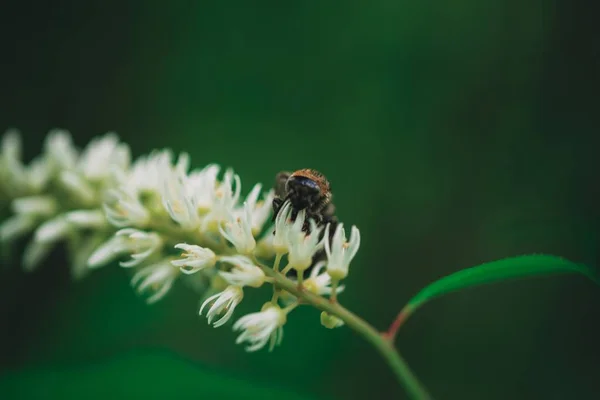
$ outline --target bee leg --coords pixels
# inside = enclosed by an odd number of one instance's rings
[[[291,220],[294,221],[295,221],[297,217],[300,210],[296,208],[292,207],[291,208]]]
[[[303,229],[302,229],[305,233],[310,234],[311,232],[310,222],[308,222],[312,219],[319,227],[321,224],[322,218],[323,217],[319,214],[306,213],[306,218],[303,225]]]
[[[310,209],[311,209],[313,214],[324,214],[324,212],[328,207],[330,203],[331,205],[331,197],[332,196],[328,195],[326,196],[320,197],[316,202],[310,205]],[[333,212],[335,209],[334,207]]]
[[[283,199],[279,198],[280,197],[275,197],[272,202],[273,217],[273,221],[276,218],[284,202]]]

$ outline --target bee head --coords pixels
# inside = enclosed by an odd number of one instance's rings
[[[317,202],[321,195],[321,189],[317,182],[309,177],[292,175],[286,182],[286,190],[288,194],[288,197],[294,207],[294,208],[301,209],[309,207]]]

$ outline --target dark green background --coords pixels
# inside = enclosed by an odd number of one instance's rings
[[[116,2],[111,6],[75,1],[56,4],[3,3],[0,9],[0,126],[22,129],[28,158],[40,152],[42,137],[54,126],[69,129],[80,147],[104,131],[116,130],[137,155],[166,146],[191,153],[195,168],[214,161],[237,169],[247,190],[257,181],[270,185],[278,170],[312,167],[323,171],[331,180],[341,220],[361,228],[363,243],[351,270],[342,302],[383,330],[408,298],[432,280],[462,268],[511,255],[546,251],[595,266],[598,260],[600,183],[598,155],[600,43],[594,10],[583,3],[564,1],[375,1],[161,2]],[[273,353],[246,354],[229,328],[213,329],[197,316],[198,296],[179,285],[163,302],[148,308],[130,289],[126,274],[116,266],[106,268],[77,283],[71,283],[60,249],[34,275],[21,272],[16,261],[2,269],[0,283],[0,363],[9,397],[16,398],[24,387],[63,381],[82,382],[71,390],[135,394],[135,382],[170,386],[181,397],[218,398],[202,393],[201,370],[228,377],[243,390],[245,382],[313,397],[348,399],[401,398],[405,397],[379,355],[347,328],[328,332],[318,324],[319,312],[306,308],[291,314],[283,345]],[[600,290],[579,276],[560,276],[499,284],[458,293],[432,302],[417,313],[399,334],[397,346],[437,399],[551,399],[600,397]],[[79,379],[78,368],[155,352],[176,353],[199,365],[197,389],[169,380],[174,374],[170,367],[143,368],[143,375],[126,361],[117,376]],[[256,310],[269,295],[258,292],[237,314]]]

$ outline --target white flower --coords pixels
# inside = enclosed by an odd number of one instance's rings
[[[27,170],[26,169],[28,183],[31,189],[34,193],[38,193],[45,187],[49,180],[51,175],[51,169],[48,164],[48,158],[43,155],[37,157],[31,161]]]
[[[184,152],[183,152],[179,154],[177,162],[174,167],[177,170],[185,174],[186,174],[189,168],[190,164],[190,157],[188,153]]]
[[[67,235],[70,230],[70,225],[66,219],[61,215],[56,217],[45,222],[38,227],[34,235],[34,240],[38,242],[52,243],[63,238]]]
[[[73,145],[70,134],[68,131],[58,129],[54,129],[49,132],[46,138],[45,144],[45,148],[52,164],[61,169],[71,169],[75,167],[76,161],[79,154]]]
[[[193,229],[199,226],[200,222],[197,201],[193,192],[189,191],[189,186],[185,172],[179,169],[171,170],[166,168],[162,173],[163,184],[161,196],[165,208],[173,220],[186,229]]]
[[[257,243],[254,253],[257,257],[267,259],[273,258],[276,254],[273,244],[274,238],[274,229],[270,228],[267,232]]]
[[[274,190],[270,190],[267,194],[264,200],[258,200],[259,198],[262,186],[259,182],[253,188],[246,198],[246,202],[249,206],[251,210],[251,218],[250,216],[252,233],[255,236],[261,232],[271,213],[272,203],[274,196]]]
[[[181,256],[186,258],[171,261],[172,265],[180,268],[183,273],[188,274],[192,274],[206,268],[212,268],[216,262],[216,255],[212,250],[195,245],[191,245],[184,243],[175,244],[175,248],[184,250]]]
[[[315,253],[323,247],[323,240],[319,240],[319,236],[321,232],[322,228],[318,227],[312,218],[309,222],[311,234],[307,234],[301,230],[305,221],[304,214],[299,213],[294,223],[291,227],[288,232],[289,254],[288,255],[289,264],[295,269],[300,272],[306,270],[312,263],[312,258]]]
[[[9,192],[14,195],[21,193],[24,188],[26,170],[21,160],[22,154],[22,142],[20,134],[17,130],[11,129],[6,132],[2,139],[0,156],[1,174],[7,176],[2,176],[2,184],[4,184]]]
[[[57,212],[58,207],[56,201],[53,197],[40,195],[41,196],[33,196],[21,197],[13,200],[11,205],[14,213],[22,215],[36,216],[47,217],[52,215]]]
[[[89,268],[94,268],[103,265],[115,259],[121,255],[127,252],[126,239],[127,238],[114,236],[107,241],[98,247],[90,256],[87,262]]]
[[[137,286],[137,292],[140,294],[149,289],[155,293],[147,298],[146,302],[150,304],[154,303],[164,297],[170,289],[179,273],[179,269],[171,265],[168,259],[160,262],[143,268],[134,275],[131,281],[132,286]]]
[[[124,254],[131,254],[131,260],[119,263],[123,267],[132,267],[139,264],[145,260],[151,255],[156,252],[162,247],[163,241],[157,233],[153,232],[146,232],[130,228],[120,230],[110,239],[98,248],[90,257],[88,261],[88,266],[94,268],[105,264]]]
[[[144,227],[150,222],[152,216],[163,215],[163,202],[168,212],[174,220],[186,225],[187,217],[180,210],[187,211],[189,207],[181,208],[179,196],[184,194],[183,189],[179,188],[177,179],[184,180],[184,173],[190,160],[185,153],[181,155],[175,168],[171,164],[172,154],[168,149],[151,153],[149,156],[140,158],[134,163],[129,171],[118,168],[111,169],[118,186],[107,192],[106,200],[103,205],[106,216],[110,223],[119,227],[125,227],[129,226]]]
[[[56,217],[47,221],[38,227],[34,234],[34,237],[27,246],[24,253],[23,261],[23,265],[26,271],[31,271],[43,260],[50,251],[56,241],[66,238],[69,233],[71,228],[70,225],[62,215]]]
[[[26,194],[38,193],[47,183],[52,169],[47,167],[47,159],[44,155],[34,158],[31,162],[29,166],[24,165],[22,158],[22,140],[19,131],[12,129],[8,129],[2,137],[0,148],[0,186],[4,186],[4,189],[12,198]]]
[[[28,243],[25,249],[23,255],[23,266],[25,271],[30,272],[46,257],[53,247],[53,243],[49,242],[42,242],[33,240]]]
[[[135,192],[125,187],[120,187],[119,189],[115,189],[107,191],[107,199],[103,206],[106,217],[109,222],[115,226],[120,227],[132,226],[143,227],[150,221],[150,214],[141,202]]]
[[[17,214],[7,219],[0,224],[0,242],[8,241],[19,237],[25,234],[33,229],[36,223],[35,218],[28,215],[19,215]]]
[[[213,202],[211,208],[204,218],[202,224],[201,231],[218,232],[218,229],[221,223],[229,220],[235,211],[235,207],[239,199],[241,190],[241,182],[238,175],[234,174],[232,170],[227,170],[222,181],[218,186],[214,194]]]
[[[19,132],[15,129],[8,129],[4,134],[2,138],[1,145],[1,153],[3,160],[20,161],[22,157],[22,140]]]
[[[69,170],[64,170],[60,175],[60,181],[64,187],[66,189],[80,200],[87,204],[91,204],[98,200],[98,198],[95,191],[89,183],[80,175],[73,171]]]
[[[233,265],[232,271],[228,272],[221,271],[220,274],[229,284],[239,286],[261,287],[265,280],[265,274],[258,266],[254,265],[252,261],[246,257],[241,255],[237,255],[235,256],[224,256],[220,258],[221,262]]]
[[[216,316],[223,315],[219,319],[214,322],[213,326],[216,328],[225,324],[231,317],[236,307],[243,299],[243,291],[241,287],[237,286],[228,286],[225,290],[210,297],[205,300],[200,309],[199,314],[202,315],[203,309],[211,303],[213,303],[207,313],[208,322],[210,325]]]
[[[282,207],[277,215],[275,223],[275,232],[273,240],[273,247],[276,253],[281,254],[287,253],[289,249],[289,232],[292,226],[291,215],[292,210],[290,201],[287,201]],[[304,221],[305,211],[301,210],[298,214],[296,220],[300,219]]]
[[[163,246],[163,241],[159,235],[155,232],[146,232],[130,228],[126,228],[116,232],[115,236],[124,238],[127,249],[131,256],[131,260],[118,263],[123,267],[132,267],[137,265],[144,261],[151,255],[159,250]]]
[[[217,182],[217,177],[220,170],[220,166],[214,164],[210,164],[201,170],[193,171],[188,175],[188,182],[190,189],[194,194],[196,198],[198,210],[201,214],[206,214],[212,207],[216,197]]]
[[[324,270],[326,265],[325,261],[321,261],[314,266],[312,270],[308,279],[304,280],[304,286],[306,290],[319,295],[329,295],[332,293],[331,282],[331,278],[328,273]],[[338,287],[336,292],[339,293],[344,290],[344,286],[342,285]]]
[[[107,221],[103,212],[97,208],[93,210],[76,210],[66,213],[65,217],[67,221],[76,226],[82,228],[90,228],[95,229],[102,228],[107,226]]]
[[[349,243],[346,239],[345,231],[341,222],[337,228],[334,234],[331,245],[329,244],[329,240],[325,240],[325,248],[328,260],[327,265],[327,272],[334,280],[341,280],[347,276],[350,263],[356,254],[360,245],[360,231],[354,226],[352,227],[350,239]],[[329,237],[329,225],[328,224],[325,234],[325,238]]]
[[[286,322],[287,318],[286,313],[278,306],[270,305],[264,308],[261,312],[249,314],[239,319],[233,326],[233,331],[243,330],[236,340],[236,345],[247,341],[249,344],[245,351],[251,352],[262,348],[270,341],[269,351],[272,351],[275,345],[279,345],[283,337],[283,326]]]
[[[86,179],[94,181],[100,181],[104,180],[110,176],[112,168],[119,168],[123,169],[128,167],[130,162],[130,151],[127,145],[119,142],[118,136],[114,132],[110,132],[101,137],[93,139],[83,151],[78,161],[78,169]]]
[[[160,194],[163,189],[163,179],[165,171],[171,171],[173,168],[172,163],[173,155],[171,150],[167,149],[157,151],[152,151],[149,155],[140,157],[136,160],[128,171],[123,171],[122,178],[120,182],[133,192],[138,193],[153,193]],[[189,161],[188,154],[182,153],[179,157],[177,165],[182,172],[186,171]],[[114,168],[118,171],[120,169]]]
[[[234,245],[239,253],[244,254],[251,254],[257,244],[252,234],[251,225],[251,211],[248,203],[244,203],[244,212],[243,216],[239,216],[231,215],[231,219],[225,223],[225,228],[219,226],[219,231],[223,236],[226,239]]]
[[[129,188],[133,193],[142,192],[159,192],[161,189],[162,177],[161,172],[170,166],[172,156],[169,150],[163,150],[161,151],[154,151],[148,155],[140,157],[136,160],[128,171],[123,171],[120,177],[120,183]],[[119,171],[117,168],[115,171]]]
[[[93,252],[101,243],[105,241],[106,237],[105,238],[106,233],[100,231],[84,238],[83,238],[74,245],[68,246],[71,265],[71,275],[75,280],[80,279],[88,275],[92,271],[88,266],[87,262],[90,256]]]

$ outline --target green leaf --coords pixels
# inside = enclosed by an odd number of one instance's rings
[[[133,354],[106,362],[76,368],[72,367],[51,367],[43,369],[34,369],[5,373],[0,378],[0,391],[3,399],[103,399],[111,398],[182,399],[280,399],[306,400],[310,398],[295,393],[283,390],[276,384],[263,383],[259,384],[231,377],[201,368],[188,361],[163,353],[146,353],[144,354]]]
[[[486,263],[459,271],[434,282],[423,289],[409,301],[407,308],[413,310],[432,299],[451,292],[484,284],[505,281],[510,279],[523,278],[538,275],[544,275],[560,273],[581,273],[600,285],[597,274],[587,266],[575,263],[560,257],[549,255],[524,255]]]

